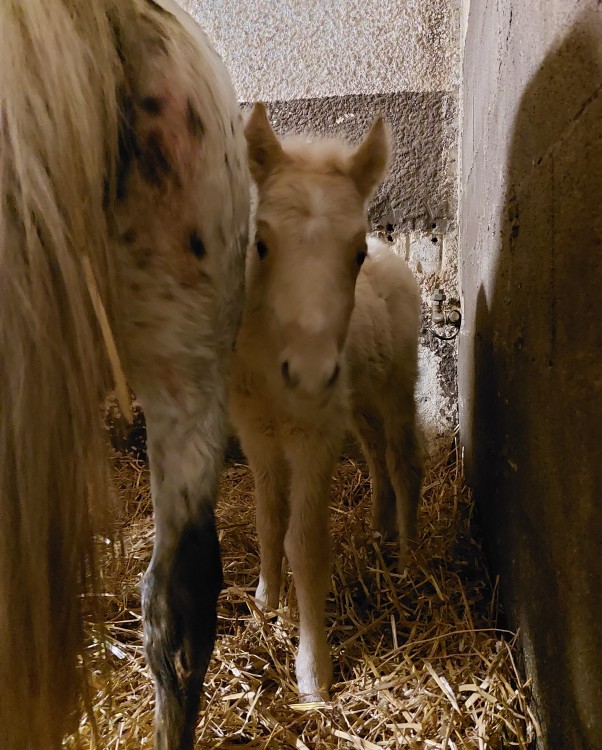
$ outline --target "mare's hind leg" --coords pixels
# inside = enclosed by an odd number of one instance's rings
[[[411,546],[417,541],[417,515],[423,471],[423,459],[422,446],[417,430],[413,398],[409,399],[404,408],[385,417],[385,427],[387,444],[386,457],[389,474],[395,491],[397,507],[397,521],[399,536],[399,569],[402,573],[407,564]]]
[[[222,584],[220,554],[213,513],[225,434],[226,371],[243,301],[244,263],[249,212],[248,178],[240,116],[226,73],[201,33],[177,24],[157,3],[140,3],[140,21],[132,32],[140,35],[129,48],[132,58],[123,68],[128,81],[121,94],[122,108],[119,169],[114,221],[118,244],[115,251],[121,285],[119,327],[124,365],[130,382],[142,404],[147,420],[156,534],[152,559],[143,583],[144,650],[156,685],[155,743],[157,750],[191,750],[202,685],[215,639],[217,598]]]
[[[156,534],[152,559],[143,583],[144,650],[155,682],[155,745],[158,750],[192,750],[201,689],[215,639],[217,598],[223,581],[214,512],[225,433],[225,376],[243,300],[244,259],[248,221],[248,183],[240,118],[226,75],[199,32],[197,43],[154,3],[142,3],[139,49],[133,62],[127,66],[128,86],[123,92],[122,155],[114,223],[119,242],[115,249],[121,286],[119,325],[121,353],[129,380],[143,406],[147,420]]]
[[[260,574],[256,597],[258,604],[274,609],[278,607],[288,507],[287,495],[288,485],[288,468],[280,447],[276,439],[269,431],[253,429],[249,430],[242,428],[239,432],[242,446],[253,473],[255,485],[256,517],[260,551]]]
[[[192,749],[202,686],[213,648],[216,629],[216,601],[222,585],[222,570],[214,517],[214,507],[217,491],[218,470],[221,464],[222,410],[220,404],[199,397],[191,408],[179,409],[168,398],[165,402],[149,401],[141,396],[146,411],[156,534],[152,559],[142,585],[145,652],[155,683],[156,706],[155,745],[158,750]]]
[[[386,442],[384,422],[380,416],[372,410],[356,408],[353,415],[356,435],[361,445],[370,472],[372,496],[373,528],[381,533],[387,538],[395,538],[397,531],[396,504],[395,493],[389,477],[386,459]]]

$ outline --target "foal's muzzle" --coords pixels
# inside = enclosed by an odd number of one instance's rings
[[[301,374],[293,369],[289,361],[284,359],[281,366],[281,371],[282,377],[286,386],[291,389],[299,389],[303,391],[308,395],[320,395],[325,390],[332,388],[338,380],[340,373],[340,366],[337,361],[327,377],[313,378],[311,382]]]

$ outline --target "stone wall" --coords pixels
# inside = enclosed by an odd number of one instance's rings
[[[602,281],[602,4],[597,0],[472,0],[464,9],[466,37],[463,66],[460,247],[464,324],[460,345],[459,381],[461,432],[470,480],[474,487],[488,551],[501,578],[503,598],[512,627],[520,629],[527,670],[533,679],[535,706],[550,750],[594,750],[602,747],[602,523],[602,452],[598,433],[602,420],[602,328],[599,297]]]

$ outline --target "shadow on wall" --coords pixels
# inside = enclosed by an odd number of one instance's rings
[[[490,306],[481,287],[477,302],[474,350],[473,478],[481,517],[494,565],[501,572],[510,619],[522,632],[527,665],[536,682],[535,701],[552,750],[602,748],[602,439],[602,76],[600,35],[591,24],[577,24],[561,44],[549,54],[521,97],[513,128],[497,266]]]

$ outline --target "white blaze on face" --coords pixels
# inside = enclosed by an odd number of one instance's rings
[[[328,233],[322,232],[305,240],[302,247],[291,252],[274,264],[272,281],[273,309],[280,347],[280,364],[286,384],[297,392],[307,396],[322,396],[336,381],[340,365],[339,361],[352,306],[354,289],[349,271],[346,267],[344,254],[338,244],[328,241]],[[320,218],[320,226],[324,228],[324,221]]]
[[[265,245],[262,297],[256,303],[270,309],[271,331],[279,372],[291,394],[322,399],[338,380],[342,354],[354,301],[355,282],[360,265],[356,259],[365,247],[365,222],[363,201],[351,181],[338,172],[310,175],[301,172],[292,180],[275,181],[270,187],[275,198],[262,201],[257,219],[258,230]]]
[[[326,329],[328,321],[324,311],[316,307],[314,309],[308,310],[302,322],[301,327],[308,336],[316,336],[322,333]]]

